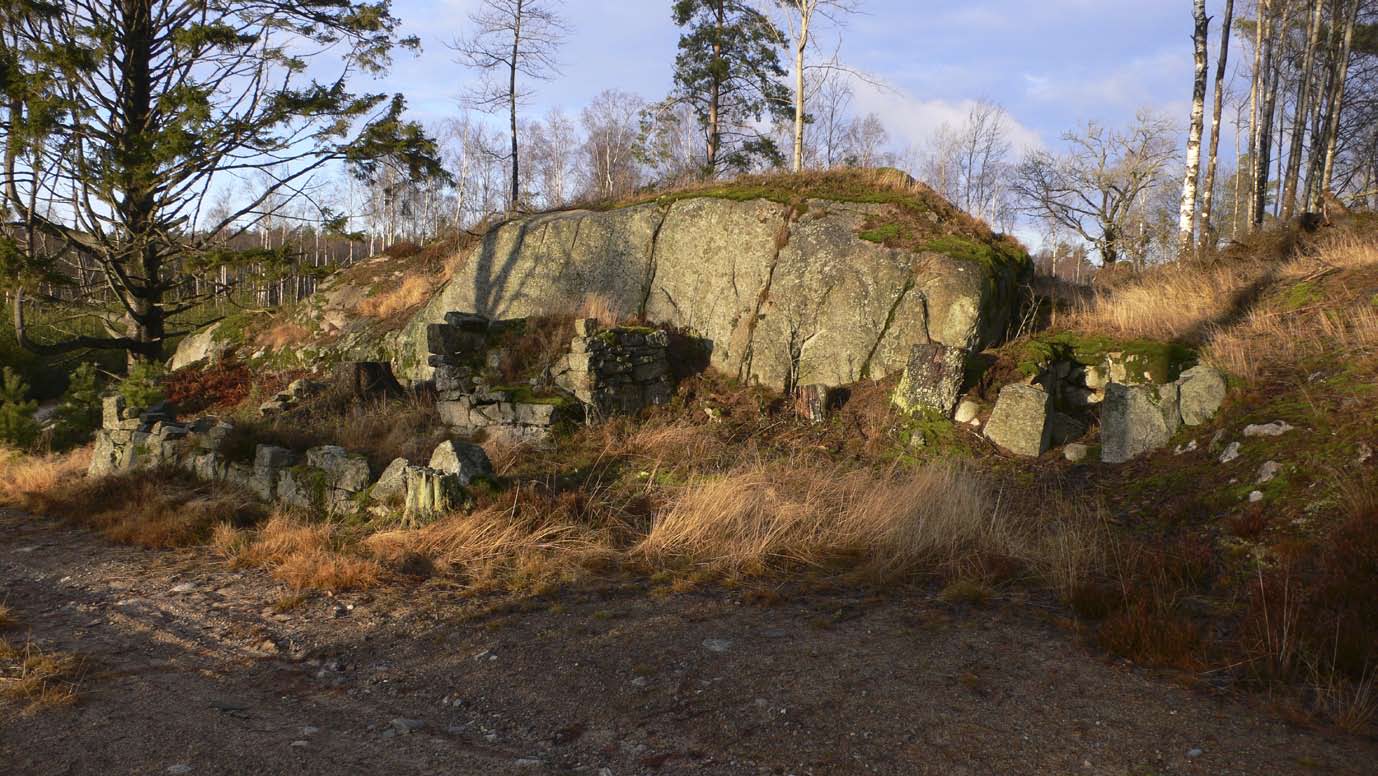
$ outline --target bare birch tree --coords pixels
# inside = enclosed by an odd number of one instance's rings
[[[554,8],[558,0],[482,0],[481,5],[469,18],[472,29],[467,36],[455,40],[451,46],[458,53],[460,62],[479,71],[481,80],[467,95],[467,100],[473,107],[493,113],[507,108],[510,133],[510,170],[509,207],[517,210],[521,205],[521,173],[519,159],[518,107],[531,92],[522,90],[521,78],[547,80],[561,73],[555,57],[569,30],[565,20]]]
[[[1210,137],[1200,219],[1200,242],[1202,246],[1213,246],[1216,241],[1216,231],[1212,222],[1221,125],[1234,7],[1234,0],[1226,0],[1221,29],[1220,45],[1215,78]]]
[[[1204,106],[1207,84],[1209,19],[1206,14],[1205,0],[1194,0],[1194,63],[1193,99],[1186,153],[1185,173],[1180,208],[1178,248],[1181,255],[1191,250],[1194,242],[1198,184],[1204,117]]]
[[[1309,102],[1311,98],[1313,70],[1325,4],[1324,0],[1311,0],[1312,9],[1299,79],[1295,110],[1296,115],[1293,127],[1287,165],[1284,175],[1284,185],[1281,214],[1283,219],[1290,219],[1295,211],[1296,197],[1309,113],[1311,109]]]
[[[806,111],[806,88],[807,52],[816,35],[816,24],[821,20],[829,21],[836,27],[840,27],[842,15],[858,12],[860,0],[776,0],[788,13],[788,29],[791,39],[791,50],[793,55],[794,107],[792,171],[797,173],[803,171],[805,152],[805,125],[808,119]]]

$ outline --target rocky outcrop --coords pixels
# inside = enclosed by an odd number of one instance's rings
[[[841,385],[902,371],[913,345],[932,341],[959,348],[978,347],[996,338],[1005,328],[1015,290],[1027,265],[1021,261],[1000,263],[885,247],[858,237],[869,219],[883,219],[895,205],[811,201],[793,207],[770,201],[701,197],[602,211],[568,211],[512,220],[490,231],[451,280],[409,325],[401,340],[404,353],[398,375],[429,379],[425,325],[443,321],[447,311],[462,310],[497,319],[570,312],[591,298],[615,312],[681,328],[704,340],[714,366],[742,379],[782,388],[808,384]]]

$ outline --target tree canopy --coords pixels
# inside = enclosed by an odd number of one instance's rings
[[[416,49],[417,40],[400,37],[387,0],[8,0],[0,10],[0,130],[5,148],[0,184],[7,224],[0,238],[11,272],[16,330],[26,348],[56,352],[85,348],[125,349],[138,358],[160,358],[168,318],[199,302],[181,293],[175,306],[164,301],[190,284],[191,272],[228,259],[217,247],[225,237],[253,226],[267,203],[309,196],[313,175],[327,165],[344,164],[361,177],[376,175],[383,164],[415,177],[441,174],[433,143],[417,124],[405,120],[402,96],[352,91],[348,83],[357,75],[383,73],[395,49]],[[92,295],[117,306],[122,322],[105,336],[81,336],[44,344],[31,341],[24,325],[25,295],[35,275],[64,261],[93,271]],[[248,192],[236,206],[209,218],[206,193],[234,182]]]

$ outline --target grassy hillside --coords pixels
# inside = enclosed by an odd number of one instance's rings
[[[703,585],[737,586],[764,600],[830,585],[932,593],[954,606],[1035,601],[1097,649],[1173,669],[1192,684],[1264,688],[1285,705],[1356,730],[1370,729],[1378,696],[1378,411],[1378,218],[1359,216],[1313,235],[1274,231],[1201,259],[1130,274],[1105,274],[1093,289],[1046,285],[1041,329],[976,358],[967,389],[985,400],[1056,351],[1089,360],[1110,350],[1138,354],[1170,376],[1186,364],[1211,363],[1228,373],[1231,391],[1223,410],[1206,426],[1181,430],[1171,447],[1121,466],[1069,462],[1053,452],[1037,460],[1007,458],[971,429],[941,418],[901,416],[888,402],[893,380],[848,386],[848,401],[825,424],[809,424],[795,413],[792,399],[709,372],[683,379],[671,403],[643,415],[570,430],[550,450],[485,443],[500,479],[476,494],[476,507],[415,530],[384,514],[329,520],[313,514],[263,510],[184,478],[145,473],[93,483],[75,477],[81,457],[12,457],[0,466],[0,502],[30,510],[79,516],[114,539],[152,546],[206,545],[230,563],[264,566],[293,588],[347,589],[437,578],[473,594],[495,590],[537,595],[590,578],[631,578],[658,596]],[[356,402],[343,390],[325,392],[289,415],[259,420],[256,404],[303,371],[313,357],[283,326],[325,332],[339,311],[386,329],[448,271],[439,251],[367,261],[307,308],[242,323],[245,340],[293,357],[179,373],[168,390],[234,420],[257,440],[295,447],[337,442],[382,464],[397,454],[419,459],[442,434],[431,394]],[[535,327],[513,348],[543,359],[560,337]],[[1279,436],[1246,436],[1247,426],[1277,423],[1291,427]],[[810,189],[785,191],[762,181],[754,191],[793,198]]]

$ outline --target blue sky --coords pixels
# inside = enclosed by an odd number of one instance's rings
[[[976,0],[972,2],[908,0],[863,0],[864,14],[852,17],[842,35],[841,59],[892,86],[890,93],[860,85],[857,107],[880,114],[898,147],[921,143],[941,122],[960,120],[968,101],[986,96],[1002,104],[1013,115],[1018,145],[1056,145],[1060,132],[1090,118],[1112,123],[1124,122],[1143,106],[1185,118],[1189,104],[1191,73],[1191,3],[1187,0]],[[616,87],[654,100],[667,93],[678,32],[669,19],[670,0],[567,0],[563,9],[574,30],[560,55],[564,76],[539,86],[528,111],[535,116],[556,105],[574,114],[599,90]],[[453,53],[443,45],[463,30],[476,0],[394,0],[407,33],[419,35],[425,49],[419,57],[399,57],[384,87],[406,94],[414,114],[428,121],[456,114],[458,98],[470,74],[453,62]],[[1212,0],[1207,7],[1217,15],[1219,2]],[[1217,30],[1212,26],[1212,61]]]

